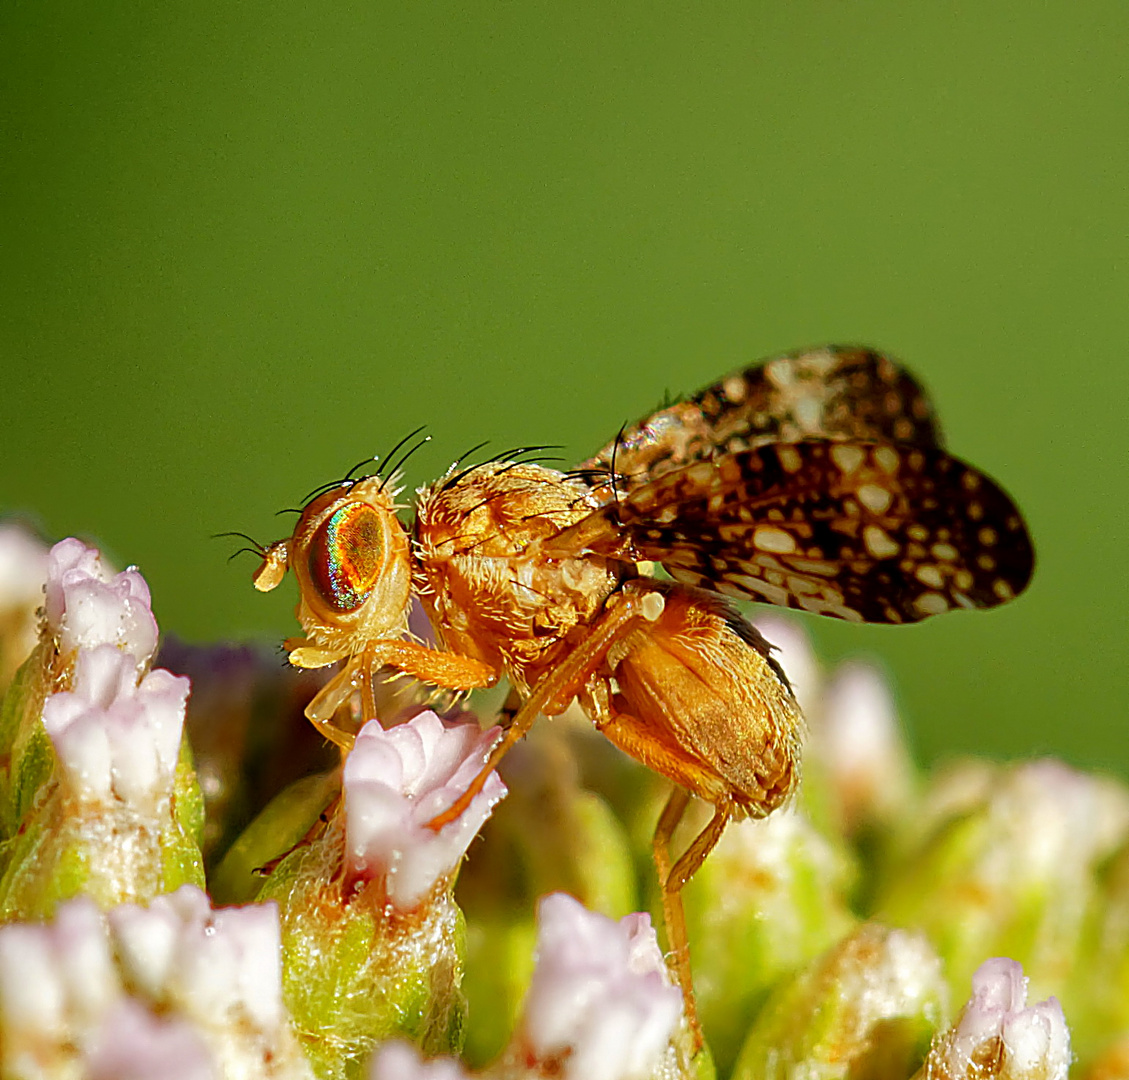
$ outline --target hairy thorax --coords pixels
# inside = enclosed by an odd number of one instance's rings
[[[448,476],[419,492],[414,537],[418,593],[446,647],[503,669],[523,695],[584,630],[622,580],[634,572],[630,564],[577,553],[545,552],[545,541],[587,516],[601,504],[589,487],[560,472],[532,464],[489,463],[455,476]]]

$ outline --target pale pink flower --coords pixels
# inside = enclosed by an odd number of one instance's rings
[[[369,1064],[368,1080],[470,1080],[469,1075],[455,1059],[447,1058],[424,1060],[418,1050],[410,1044],[399,1040],[394,1040],[383,1044],[377,1048]]]
[[[282,1002],[280,929],[275,904],[213,910],[206,895],[196,887],[186,886],[143,907],[124,904],[103,915],[88,898],[61,904],[51,925],[18,924],[0,928],[0,1075],[84,1076],[92,1080],[159,1076],[185,1080],[225,1077],[309,1080],[312,1074],[293,1034]],[[82,1071],[62,1069],[65,1061],[82,1065]]]
[[[353,875],[360,880],[380,880],[388,900],[400,911],[411,911],[456,867],[494,806],[507,791],[495,772],[462,815],[436,833],[427,824],[456,801],[479,772],[498,734],[498,728],[483,732],[475,722],[450,723],[428,710],[387,731],[373,720],[363,727],[344,765],[344,795],[346,822],[346,858]]]
[[[49,551],[26,529],[14,524],[0,524],[0,610],[28,607],[37,607],[43,602],[44,588],[48,576],[49,562]]]
[[[284,1023],[281,982],[281,941],[277,906],[273,902],[213,910],[205,893],[192,886],[183,886],[173,894],[157,897],[146,907],[129,904],[114,909],[108,916],[121,964],[131,979],[156,1001],[171,1000],[202,1025],[230,1025],[270,1032]]]
[[[51,695],[44,704],[42,716],[62,768],[75,792],[92,801],[108,801],[113,798],[132,803],[160,799],[172,790],[190,681],[161,670],[152,671],[138,683],[134,657],[108,644],[81,650],[76,658],[72,690]]]
[[[633,914],[617,921],[589,911],[569,895],[559,892],[543,898],[539,905],[535,970],[525,1002],[521,1030],[533,1054],[542,1061],[560,1058],[566,1080],[641,1080],[652,1075],[663,1062],[682,1016],[682,993],[672,985],[648,914]]]
[[[952,1077],[983,1076],[984,1050],[995,1050],[999,1063],[995,1075],[1008,1080],[1065,1080],[1072,1059],[1069,1033],[1060,1004],[1054,996],[1032,1006],[1026,1005],[1027,980],[1019,963],[1006,958],[996,958],[984,962],[973,976],[971,997],[953,1028],[934,1046],[930,1064]]]
[[[177,1018],[159,1018],[134,999],[123,999],[106,1015],[84,1055],[84,1080],[152,1080],[158,1076],[162,1080],[220,1080],[220,1071],[201,1035],[184,1020]]]
[[[867,663],[849,662],[839,666],[827,684],[821,707],[810,716],[813,748],[830,780],[844,827],[849,831],[869,821],[888,822],[900,812],[912,794],[913,765],[904,741],[891,689],[882,672]]]
[[[12,924],[0,928],[0,1029],[7,1031],[10,1051],[13,1033],[30,1041],[41,1039],[59,1042],[97,1022],[108,1007],[122,994],[101,914],[93,902],[82,897],[61,906],[52,925]]]
[[[49,627],[58,639],[60,651],[67,656],[81,649],[110,644],[132,656],[139,670],[149,662],[157,645],[158,628],[150,606],[150,593],[145,580],[135,568],[113,575],[103,566],[100,553],[72,537],[57,543],[49,552],[49,568],[46,585],[45,611]]]

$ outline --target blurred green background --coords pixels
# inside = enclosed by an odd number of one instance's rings
[[[579,459],[671,392],[690,391],[762,355],[824,341],[873,343],[903,358],[932,389],[953,450],[1002,480],[1027,513],[1041,564],[1023,600],[990,613],[956,613],[909,629],[813,624],[824,655],[873,654],[892,671],[915,745],[928,758],[971,748],[1002,756],[1049,752],[1127,772],[1126,417],[1129,394],[1129,6],[1122,2],[906,3],[902,0],[787,0],[718,4],[488,2],[428,5],[192,2],[79,4],[9,0],[0,10],[0,509],[31,512],[49,535],[83,534],[147,574],[162,627],[193,639],[292,634],[293,585],[264,598],[250,588],[251,557],[225,562],[232,545],[208,536],[241,528],[269,542],[287,530],[273,512],[424,422],[434,437],[407,470],[412,486],[433,478],[468,444],[562,443]]]

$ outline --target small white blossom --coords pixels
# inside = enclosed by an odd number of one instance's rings
[[[149,662],[156,648],[158,637],[157,625],[151,610],[149,588],[140,573],[133,568],[113,575],[103,566],[99,552],[76,539],[70,538],[59,542],[50,550],[45,605],[46,618],[64,656],[108,643],[132,656],[139,669]]]
[[[115,798],[132,803],[164,797],[172,788],[184,721],[189,681],[162,670],[151,671],[138,685],[133,657],[108,644],[80,651],[76,659],[72,690],[51,695],[43,705],[43,721],[65,774],[75,790],[90,801],[105,801]]]
[[[163,1080],[220,1080],[220,1072],[202,1036],[185,1021],[177,1018],[160,1018],[133,999],[124,999],[106,1016],[84,1054],[84,1080],[152,1080],[158,1076]]]
[[[14,524],[0,524],[0,610],[31,606],[38,607],[43,601],[44,587],[48,576],[49,556],[47,549],[26,529]]]
[[[455,1059],[441,1058],[425,1061],[415,1047],[403,1041],[393,1040],[378,1047],[370,1062],[367,1080],[469,1080],[469,1075]]]
[[[928,1075],[949,1077],[984,1076],[984,1060],[994,1061],[993,1074],[1005,1080],[1065,1080],[1071,1061],[1070,1037],[1061,1007],[1055,997],[1027,1007],[1027,980],[1019,963],[1005,958],[995,958],[984,962],[972,977],[972,995],[954,1026],[934,1047],[927,1064]]]
[[[7,1076],[48,1075],[88,1040],[108,1010],[123,994],[100,912],[90,900],[79,899],[61,907],[52,925],[13,924],[0,928],[0,1074]]]
[[[672,986],[648,914],[631,914],[618,922],[589,911],[567,894],[559,893],[543,898],[539,905],[536,965],[524,1007],[522,1032],[534,1055],[541,1060],[562,1058],[562,1075],[568,1080],[638,1080],[653,1075],[667,1052],[683,1011],[680,991]]]
[[[204,892],[187,885],[171,895],[159,897],[146,908],[124,904],[104,915],[85,897],[60,905],[52,925],[12,925],[0,929],[0,1076],[82,1076],[90,1080],[131,1080],[159,1076],[177,1080],[267,1080],[309,1080],[311,1073],[293,1035],[281,998],[281,948],[277,908],[272,904],[213,910]]]
[[[122,965],[133,981],[155,1000],[172,1000],[202,1025],[249,1026],[268,1032],[281,1025],[284,1015],[281,997],[281,943],[277,905],[270,903],[212,910],[206,895],[194,886],[183,886],[171,895],[157,897],[146,907],[123,905],[108,914]]]
[[[493,808],[507,791],[495,772],[462,815],[435,833],[427,824],[454,803],[479,772],[498,733],[496,728],[483,733],[474,722],[450,724],[429,710],[387,731],[373,720],[362,729],[344,767],[347,860],[353,874],[362,880],[382,879],[387,898],[399,911],[413,910],[440,880],[452,873]]]
[[[64,1039],[73,1030],[81,1030],[94,1023],[121,993],[101,913],[92,901],[82,898],[61,906],[52,925],[13,924],[0,928],[0,1027],[10,1035]]]
[[[848,662],[837,668],[826,687],[821,708],[811,715],[812,741],[835,794],[844,827],[849,831],[869,820],[885,822],[897,816],[911,796],[913,766],[902,736],[895,703],[887,680],[879,670],[865,663]]]
[[[38,635],[38,610],[42,607],[49,560],[48,549],[28,530],[16,524],[0,524],[0,685],[7,683],[18,667],[34,649]]]

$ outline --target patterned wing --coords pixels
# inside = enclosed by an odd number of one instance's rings
[[[912,622],[956,607],[991,607],[1011,599],[1027,587],[1035,557],[1023,520],[1006,493],[988,477],[936,447],[822,440],[760,447],[672,471],[612,501],[554,540],[553,548],[570,546],[630,559],[659,561],[676,580],[724,593],[856,621],[884,623]]]
[[[594,483],[610,470],[614,454],[616,471],[624,478],[616,487],[629,490],[690,463],[778,442],[796,442],[810,438],[892,442],[927,447],[941,446],[940,429],[925,391],[905,369],[883,353],[862,347],[828,346],[779,356],[730,375],[692,397],[661,410],[627,429],[577,470]]]

